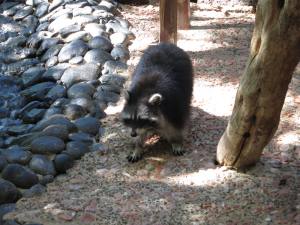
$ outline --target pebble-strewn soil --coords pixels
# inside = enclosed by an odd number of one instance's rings
[[[132,165],[126,161],[126,156],[132,147],[132,141],[127,131],[119,122],[118,115],[122,102],[117,106],[111,106],[106,111],[109,115],[103,122],[106,132],[102,138],[107,147],[107,152],[89,153],[64,175],[58,176],[55,181],[47,186],[47,192],[39,197],[18,200],[17,211],[6,216],[6,218],[13,218],[22,223],[29,222],[41,223],[46,225],[71,224],[101,224],[105,225],[120,224],[140,225],[153,224],[169,225],[206,224],[227,225],[231,224],[256,225],[274,224],[295,225],[300,222],[300,176],[299,172],[300,146],[300,95],[300,67],[298,66],[291,83],[282,112],[282,119],[275,137],[265,149],[259,163],[247,171],[234,171],[214,165],[213,161],[218,141],[226,126],[230,115],[239,81],[247,60],[254,19],[251,8],[213,8],[209,6],[192,4],[191,30],[180,31],[178,45],[189,53],[195,66],[195,82],[191,121],[187,130],[185,146],[188,153],[181,157],[172,156],[166,143],[160,142],[151,147],[142,160]],[[122,6],[121,14],[131,22],[136,38],[130,47],[131,57],[129,64],[135,66],[145,46],[158,42],[159,22],[157,4],[147,6]]]

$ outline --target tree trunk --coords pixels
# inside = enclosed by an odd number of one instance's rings
[[[172,1],[166,0],[160,0],[160,42],[170,42],[176,44],[177,42],[177,0]]]
[[[251,42],[250,53],[246,68],[241,78],[240,84],[237,92],[234,106],[231,118],[225,132],[218,143],[217,152],[217,161],[222,165],[232,166],[236,168],[242,168],[256,163],[259,159],[264,147],[268,144],[277,129],[279,123],[281,111],[289,84],[291,80],[293,72],[300,58],[300,0],[259,0],[257,7],[255,26]]]

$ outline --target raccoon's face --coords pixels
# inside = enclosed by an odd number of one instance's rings
[[[126,102],[123,110],[121,114],[122,122],[123,120],[124,125],[129,127],[132,129],[131,136],[135,137],[143,130],[158,129],[160,121],[161,115],[160,108],[159,106],[162,100],[161,94],[157,93],[153,94],[149,96],[145,96],[141,98],[135,98],[127,91],[125,91],[125,96]]]

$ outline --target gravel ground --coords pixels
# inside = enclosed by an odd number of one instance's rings
[[[7,219],[15,219],[21,223],[35,222],[47,225],[57,224],[128,224],[133,225],[160,224],[164,225],[193,224],[241,224],[245,225],[258,224],[300,224],[300,175],[299,171],[300,145],[300,109],[300,67],[298,66],[291,83],[283,109],[281,122],[274,138],[264,151],[259,163],[246,171],[235,171],[214,165],[213,161],[218,141],[224,131],[231,112],[239,80],[245,66],[248,54],[254,19],[251,9],[246,7],[234,8],[213,8],[209,6],[192,4],[192,12],[191,29],[187,31],[180,31],[178,45],[189,53],[195,66],[195,81],[191,120],[186,133],[185,145],[187,152],[183,157],[172,156],[168,144],[158,140],[150,147],[143,160],[133,164],[126,162],[126,156],[132,147],[132,141],[127,132],[118,120],[118,113],[122,107],[122,100],[118,105],[108,107],[107,111],[108,117],[102,122],[106,130],[102,138],[107,147],[106,152],[89,153],[64,175],[58,176],[55,181],[47,186],[47,192],[39,197],[18,200],[17,211],[6,216]],[[129,64],[133,67],[137,62],[143,50],[149,45],[157,42],[159,22],[157,4],[146,6],[122,6],[121,14],[131,22],[136,39],[130,47],[131,57]]]

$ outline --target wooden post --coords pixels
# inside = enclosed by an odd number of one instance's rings
[[[170,42],[176,44],[177,42],[177,0],[160,0],[160,42]]]
[[[178,8],[177,12],[178,14],[177,18],[178,22],[178,29],[181,29],[186,30],[190,28],[190,0],[177,0],[178,2]]]

